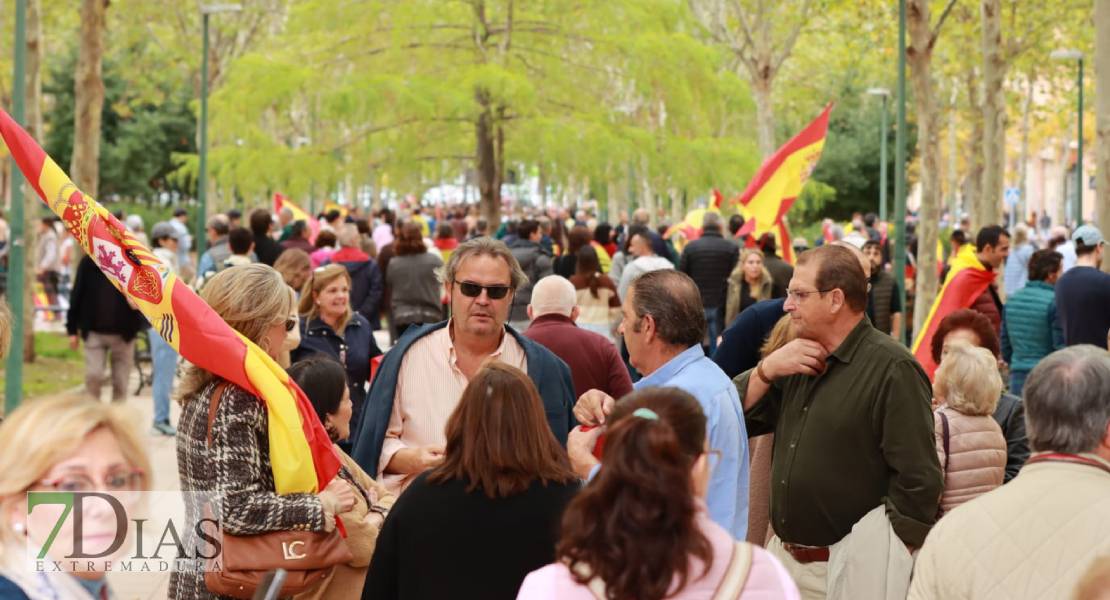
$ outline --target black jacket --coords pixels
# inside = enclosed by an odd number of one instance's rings
[[[527,573],[553,562],[561,515],[580,487],[578,482],[541,484],[537,479],[524,492],[504,498],[491,499],[480,490],[466,491],[467,482],[455,480],[440,484],[428,484],[426,473],[416,478],[393,507],[380,532],[362,595],[365,599],[413,600],[454,598],[502,600],[514,600]]]
[[[791,265],[775,254],[771,253],[766,253],[764,260],[764,264],[770,274],[776,286],[784,290],[788,288],[794,270]]]
[[[1027,437],[1023,403],[1021,398],[1004,392],[998,402],[993,417],[1000,426],[1007,443],[1007,462],[1005,470],[1004,483],[1008,482],[1016,476],[1030,455],[1030,450]]]
[[[679,270],[690,276],[698,286],[704,307],[709,308],[723,307],[725,303],[728,278],[740,258],[738,247],[730,241],[724,239],[720,233],[715,231],[705,231],[703,236],[687,245],[680,259]]]
[[[527,282],[520,286],[514,295],[510,316],[510,321],[522,321],[527,320],[527,307],[531,299],[532,288],[539,280],[553,273],[553,263],[552,256],[538,243],[525,239],[518,239],[508,246],[528,278]]]
[[[67,313],[66,328],[69,335],[80,335],[82,339],[86,339],[90,331],[106,334],[119,334],[126,342],[134,339],[138,333],[148,326],[146,319],[139,311],[132,309],[121,292],[115,288],[90,257],[86,255],[79,264],[70,297],[70,307]]]
[[[254,237],[254,250],[259,262],[267,265],[272,266],[284,249],[280,244],[267,235],[256,235]]]

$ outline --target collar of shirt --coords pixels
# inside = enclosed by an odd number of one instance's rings
[[[633,385],[634,389],[638,390],[646,387],[661,386],[665,385],[680,373],[685,367],[706,356],[700,344],[695,344],[679,354],[670,360],[654,372],[644,377]]]
[[[340,337],[343,337],[337,332],[335,332],[333,328],[320,317],[318,316],[307,323],[306,327],[306,331],[316,334],[323,333],[327,331],[330,331]],[[346,329],[353,326],[357,327],[361,325],[353,313],[346,323]]]
[[[850,363],[857,351],[862,341],[873,327],[865,314],[845,339],[831,354],[834,358],[843,363]]]
[[[448,349],[448,363],[455,369],[461,371],[458,366],[457,361],[457,354],[454,345],[453,318],[448,321],[445,329],[447,333]],[[502,328],[500,343],[493,353],[491,353],[488,358],[500,358],[506,349],[506,345],[510,342],[511,336],[507,334],[503,326]]]

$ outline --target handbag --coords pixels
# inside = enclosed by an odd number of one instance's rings
[[[346,543],[337,531],[326,533],[288,530],[241,536],[220,532],[221,553],[218,558],[208,559],[204,577],[206,586],[212,593],[250,600],[256,588],[263,584],[267,573],[276,569],[284,569],[287,574],[281,586],[280,597],[290,596],[306,591],[327,577],[334,566],[352,561],[353,557]],[[212,393],[208,415],[207,444],[211,446],[212,428],[220,400],[228,384],[222,381]],[[212,518],[211,505],[205,505],[206,517]]]

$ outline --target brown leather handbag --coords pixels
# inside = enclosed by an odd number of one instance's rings
[[[306,591],[327,577],[335,565],[349,563],[353,557],[346,543],[337,531],[326,533],[288,530],[243,536],[234,535],[224,532],[220,534],[221,551],[218,557],[208,560],[205,573],[205,585],[214,594],[239,598],[250,599],[268,571],[280,568],[289,572],[281,588],[281,597],[291,596]],[[222,381],[212,393],[208,417],[207,444],[211,445],[212,427],[220,400],[228,384]],[[212,518],[211,506],[205,506],[206,517]]]

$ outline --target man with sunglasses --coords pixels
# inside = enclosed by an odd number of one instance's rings
[[[930,408],[931,391],[927,375],[904,346],[872,326],[866,317],[867,277],[859,251],[829,244],[800,255],[784,305],[798,337],[734,379],[745,413],[749,436],[775,432],[771,477],[771,524],[777,536],[767,544],[799,585],[803,598],[825,598],[827,585],[838,591],[836,597],[877,597],[871,588],[860,588],[858,577],[827,581],[830,572],[887,576],[891,585],[908,586],[912,558],[907,551],[920,547],[934,522],[943,482],[934,444],[934,423]],[[872,549],[866,553],[855,552],[862,545]]]
[[[445,441],[444,428],[470,378],[489,360],[499,360],[522,370],[532,379],[540,395],[551,431],[563,445],[573,426],[574,385],[568,366],[550,351],[506,325],[517,293],[527,278],[511,250],[500,241],[485,237],[469,240],[456,248],[440,275],[450,299],[450,320],[408,328],[384,358],[373,380],[352,455],[364,470],[374,475],[393,492],[400,492],[419,474],[442,461]]]

